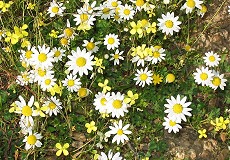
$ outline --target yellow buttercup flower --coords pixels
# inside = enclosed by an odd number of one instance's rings
[[[63,146],[59,143],[55,143],[57,144],[55,145],[57,149],[59,149],[56,153],[57,156],[60,156],[62,153],[62,151],[65,156],[69,155],[69,153],[67,149],[68,147],[69,149],[69,143],[65,143]]]
[[[34,109],[34,114],[38,115],[42,117],[45,117],[45,113],[44,115],[43,111],[47,111],[48,109],[48,107],[46,106],[42,106],[41,108],[38,102],[34,102],[34,106],[35,105],[37,109],[35,111]]]
[[[95,122],[93,121],[89,122],[91,123],[86,123],[85,126],[87,129],[87,133],[91,133],[92,131],[96,131],[97,129],[96,125],[95,127]]]
[[[62,91],[62,87],[60,82],[60,86],[55,83],[54,86],[49,88],[48,90],[51,94],[53,97],[56,93],[60,94],[61,97]]]
[[[8,37],[5,38],[5,42],[10,42],[12,44],[16,44],[19,40],[20,37],[16,34],[14,33],[12,33],[8,31],[7,33],[6,31],[6,36]]]
[[[54,38],[58,38],[58,35],[56,35],[60,32],[53,30],[52,29],[50,34],[49,32],[49,36]]]
[[[109,82],[108,79],[105,79],[104,83],[98,83],[98,86],[104,89],[103,90],[102,92],[105,93],[106,93],[106,92],[111,90],[111,87],[107,86],[108,82]]]
[[[225,120],[222,116],[218,118],[217,117],[215,122],[214,123],[211,119],[211,124],[215,126],[215,131],[218,131],[222,129],[225,130],[227,128],[227,124],[229,124],[230,122],[228,118],[226,119]]]
[[[201,129],[203,130],[198,130],[199,135],[200,133],[199,138],[205,137],[203,138],[207,138],[206,131],[206,129]]]
[[[27,7],[27,9],[32,10],[34,10],[34,8],[36,4],[29,3]]]
[[[135,104],[135,100],[138,99],[138,94],[133,94],[133,92],[129,90],[127,93],[128,97],[124,99],[124,102],[128,104],[129,103],[131,105]]]

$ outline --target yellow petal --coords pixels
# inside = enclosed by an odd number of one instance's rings
[[[64,148],[66,149],[69,148],[69,143],[65,143],[63,147]]]
[[[62,152],[62,150],[58,150],[56,153],[57,156],[60,156]]]
[[[10,113],[13,113],[15,109],[15,107],[11,107],[9,110]]]
[[[56,143],[55,147],[56,145],[56,148],[61,149],[62,149],[62,147],[60,143]]]
[[[63,150],[63,153],[66,157],[69,153],[67,150]]]
[[[85,125],[86,128],[89,128],[90,126],[89,122],[88,124],[87,122]]]
[[[92,120],[90,123],[91,126],[94,126],[95,124],[94,120],[93,122]]]

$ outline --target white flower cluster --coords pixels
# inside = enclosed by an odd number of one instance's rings
[[[205,53],[205,57],[203,57],[204,61],[205,62],[207,67],[202,66],[200,70],[200,68],[196,68],[196,72],[194,73],[194,77],[195,81],[197,84],[201,84],[203,86],[208,86],[215,90],[219,87],[222,90],[224,90],[224,88],[226,85],[226,83],[227,79],[224,79],[224,74],[220,74],[219,71],[214,70],[210,70],[209,67],[217,67],[221,59],[218,54],[217,54],[212,51]]]

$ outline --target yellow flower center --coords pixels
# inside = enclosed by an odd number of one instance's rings
[[[81,67],[85,66],[86,62],[86,59],[83,57],[79,57],[78,59],[77,57],[76,64],[77,66]]]
[[[78,96],[82,98],[86,97],[88,95],[88,91],[87,88],[80,88],[78,91]]]
[[[145,1],[144,3],[144,0],[137,0],[136,2],[136,6],[140,7],[144,5]]]
[[[108,101],[104,98],[103,97],[100,101],[100,103],[104,106],[106,105],[104,104]]]
[[[214,77],[212,81],[212,84],[216,86],[219,86],[221,83],[221,79],[218,77]]]
[[[45,82],[46,85],[48,85],[52,82],[51,81],[50,79],[46,79]]]
[[[115,41],[114,38],[108,38],[108,44],[110,44],[110,45],[114,44]]]
[[[33,58],[32,57],[32,51],[28,50],[29,51],[26,51],[25,55],[27,59]]]
[[[129,15],[130,14],[130,10],[128,9],[124,9],[124,13],[125,15]]]
[[[176,122],[171,120],[169,121],[169,125],[173,127],[174,126],[176,125]]]
[[[54,56],[57,57],[58,57],[62,54],[61,53],[58,49],[57,52],[56,50]]]
[[[209,61],[212,62],[214,62],[215,61],[215,57],[213,55],[209,57]]]
[[[47,55],[44,53],[40,53],[38,56],[38,60],[41,62],[45,62],[47,59]]]
[[[203,5],[202,6],[202,7],[200,11],[202,12],[200,13],[206,13],[207,11],[207,7]]]
[[[147,74],[144,73],[140,75],[141,82],[142,81],[146,81],[148,77]]]
[[[156,51],[154,52],[153,53],[153,57],[155,58],[159,58],[160,56],[160,52]]]
[[[109,8],[105,8],[102,10],[103,14],[109,14],[110,9]]]
[[[50,102],[48,106],[51,110],[52,108],[52,110],[56,108],[56,104],[52,102]]]
[[[118,5],[119,4],[115,1],[111,3],[112,7],[117,7]]]
[[[59,9],[60,8],[56,6],[52,8],[52,12],[56,14],[57,12],[58,14]]]
[[[91,51],[92,50],[94,49],[95,45],[93,42],[88,42],[87,47],[86,45],[87,50]]]
[[[68,39],[64,38],[61,38],[60,43],[64,46],[68,44]]]
[[[73,29],[69,28],[66,28],[64,31],[64,32],[67,37],[71,37],[73,34]]]
[[[44,70],[40,68],[38,70],[38,74],[41,78],[42,77],[45,75],[46,75],[46,70],[44,68]]]
[[[205,73],[204,73],[200,74],[201,81],[202,79],[203,81],[207,79],[208,77],[209,76]]]
[[[118,135],[122,135],[123,134],[123,130],[122,129],[118,129],[117,134]]]
[[[122,106],[122,101],[120,100],[114,100],[112,104],[115,109],[120,109]]]
[[[84,13],[80,15],[80,18],[82,22],[86,22],[88,19],[88,15]]]
[[[22,109],[22,114],[25,116],[31,116],[32,114],[32,108],[26,105],[26,107],[25,105]]]
[[[195,1],[193,0],[187,0],[187,2],[186,3],[189,8],[194,8],[195,6]]]
[[[121,17],[120,16],[116,14],[115,16],[114,14],[114,19],[117,20]]]
[[[27,143],[31,145],[34,145],[36,143],[37,139],[35,135],[29,135],[27,138]]]
[[[119,59],[119,54],[116,54],[112,57],[114,57],[114,59]]]
[[[68,80],[68,86],[70,87],[74,86],[74,80],[70,79],[72,80]]]
[[[180,104],[175,104],[173,107],[173,111],[177,114],[178,114],[182,113],[183,109],[182,105]]]
[[[172,28],[174,24],[171,20],[168,20],[165,22],[165,26],[168,28]]]
[[[174,81],[175,79],[175,78],[174,74],[168,74],[166,77],[167,82],[170,83]]]

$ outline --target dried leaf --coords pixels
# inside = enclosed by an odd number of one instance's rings
[[[72,134],[72,138],[77,141],[84,142],[86,141],[86,138],[84,134],[79,132],[73,132]]]
[[[224,142],[226,141],[226,133],[224,132],[223,131],[220,135],[221,140]]]

